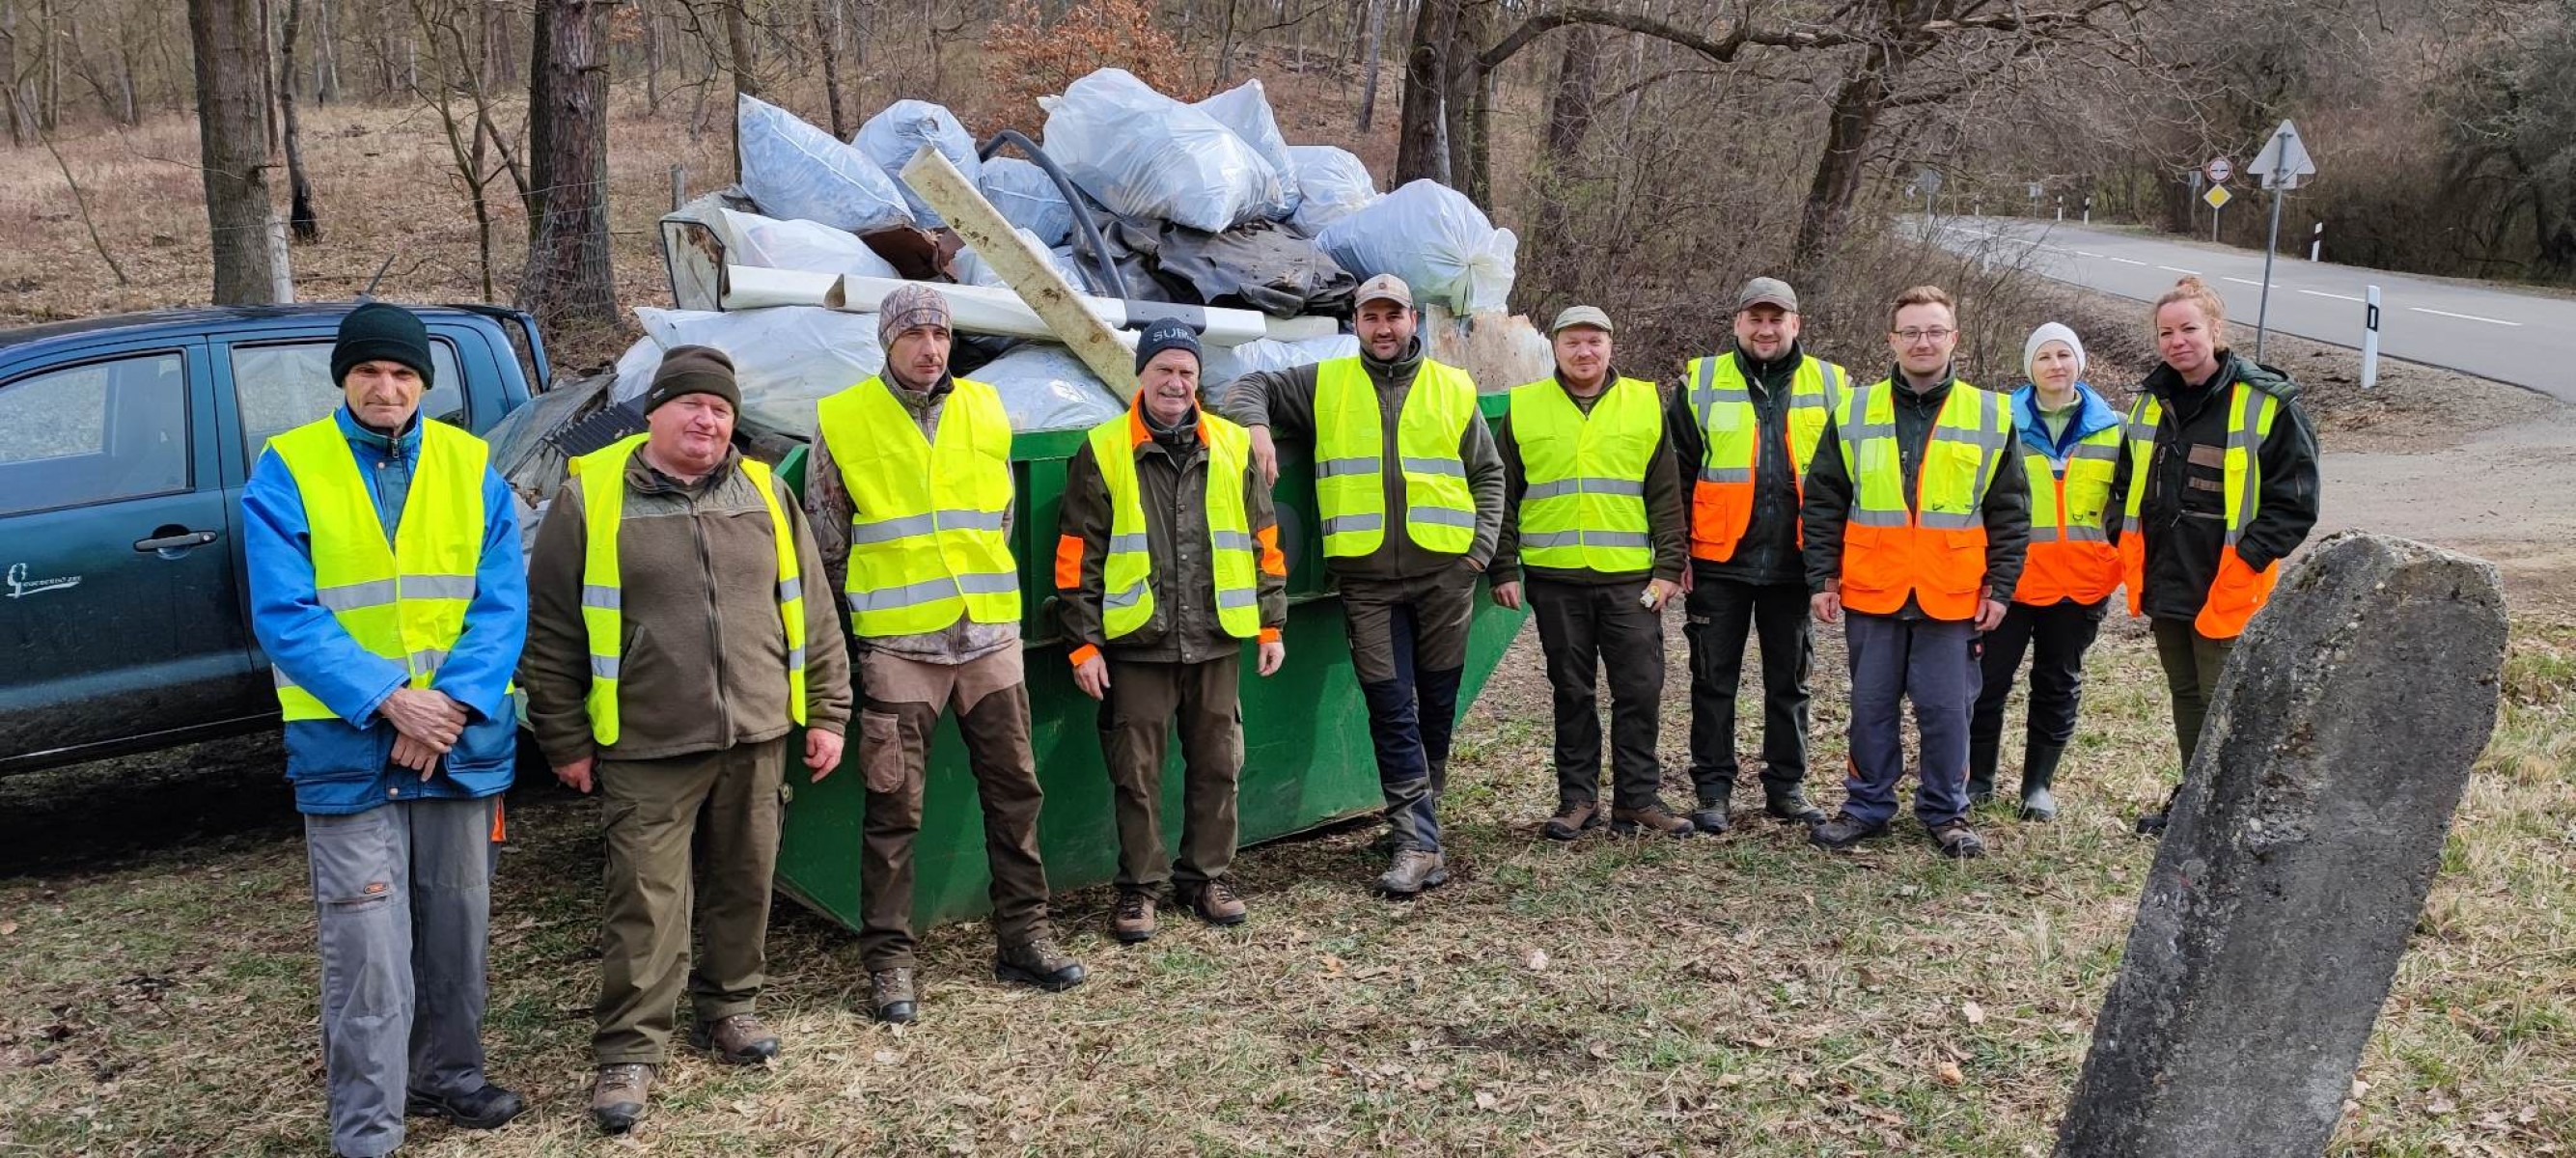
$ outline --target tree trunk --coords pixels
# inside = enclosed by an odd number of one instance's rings
[[[1563,267],[1559,259],[1574,248],[1568,199],[1577,186],[1583,151],[1593,124],[1602,50],[1608,34],[1597,26],[1584,25],[1571,28],[1555,83],[1546,129],[1543,162],[1546,178],[1539,191],[1537,238],[1542,256],[1541,266],[1552,269]]]
[[[1368,0],[1361,57],[1364,78],[1361,102],[1357,119],[1357,131],[1364,135],[1370,130],[1376,104],[1382,60],[1382,37],[1389,0]]]
[[[1221,90],[1229,86],[1232,70],[1238,7],[1241,0],[1225,0],[1224,18],[1216,64],[1215,88]]]
[[[743,96],[760,97],[761,91],[755,68],[755,59],[745,5],[748,0],[726,0],[723,13],[729,65],[734,82],[735,105],[738,110]],[[733,147],[735,181],[739,183],[743,175],[737,117],[735,122],[737,126]]]
[[[266,235],[274,213],[266,172],[267,154],[262,102],[265,31],[258,22],[258,0],[189,0],[188,10],[195,61],[202,168],[214,261],[213,302],[219,305],[266,304],[274,301],[278,273]]]
[[[1873,42],[1838,90],[1832,104],[1826,146],[1819,161],[1802,213],[1792,252],[1794,271],[1803,276],[1815,272],[1828,246],[1836,239],[1859,190],[1868,140],[1890,97],[1888,74],[1891,54],[1883,44]]]
[[[298,241],[313,242],[320,240],[320,231],[313,201],[313,192],[304,163],[300,145],[300,127],[296,100],[299,80],[295,56],[303,0],[288,0],[278,56],[279,75],[277,85],[279,91],[283,150],[288,169],[291,201],[290,222],[293,234]]]
[[[658,30],[660,21],[654,10],[648,4],[640,6],[642,31],[642,47],[646,71],[647,117],[658,118],[663,95],[661,85],[662,46]]]
[[[315,103],[319,106],[326,106],[341,99],[337,44],[338,27],[333,15],[332,0],[316,0],[315,25],[315,54],[313,78]]]
[[[18,60],[17,10],[14,2],[0,2],[0,102],[5,102],[12,147],[22,147],[28,134],[28,126],[24,108],[19,99],[15,79],[18,75]]]
[[[545,197],[545,211],[515,296],[516,305],[549,325],[610,328],[616,321],[607,209],[607,77],[601,9],[615,0],[543,0],[551,33],[539,69],[549,76],[544,87],[552,104],[546,170],[557,187]]]
[[[1443,102],[1447,126],[1453,186],[1482,208],[1491,209],[1489,133],[1490,107],[1494,81],[1477,59],[1489,32],[1493,10],[1492,0],[1467,0],[1460,4],[1459,18],[1441,58],[1446,75]]]
[[[554,37],[555,3],[551,0],[538,0],[533,10],[529,83],[530,100],[523,149],[528,171],[522,198],[531,246],[535,244],[545,217],[547,197],[554,184],[553,158],[557,155],[553,142],[557,104],[552,70],[548,66]]]
[[[847,141],[853,131],[845,122],[844,101],[837,38],[834,34],[838,5],[834,0],[814,0],[811,11],[811,18],[817,42],[825,84],[831,129],[835,137]]]
[[[1407,53],[1399,135],[1398,155],[1394,183],[1398,186],[1423,177],[1448,182],[1451,158],[1444,100],[1448,84],[1447,56],[1454,44],[1462,0],[1420,0],[1419,12]]]

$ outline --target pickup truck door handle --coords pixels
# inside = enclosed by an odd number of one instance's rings
[[[211,544],[219,537],[217,532],[193,530],[177,525],[157,527],[153,536],[134,541],[133,548],[137,553],[176,553]]]

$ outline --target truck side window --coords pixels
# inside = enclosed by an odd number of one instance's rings
[[[184,355],[174,351],[132,356],[43,371],[0,386],[0,516],[183,491],[191,485],[190,409]]]
[[[342,403],[343,392],[330,376],[330,340],[236,346],[231,349],[232,374],[242,427],[246,459],[256,462],[269,438],[327,415]],[[431,343],[433,384],[422,400],[422,412],[428,417],[464,428],[469,418],[456,355],[450,343],[434,336]]]

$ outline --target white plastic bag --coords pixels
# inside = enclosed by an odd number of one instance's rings
[[[1050,176],[1034,162],[1014,157],[995,157],[983,163],[980,184],[981,192],[1013,226],[1033,232],[1048,246],[1062,245],[1075,231],[1074,211]]]
[[[1299,194],[1293,172],[1290,148],[1281,133],[1261,81],[1252,78],[1237,87],[1209,97],[1192,105],[1235,133],[1270,165],[1281,181],[1281,197],[1263,209],[1263,215],[1274,220],[1284,220],[1298,208]]]
[[[731,264],[777,269],[895,278],[901,275],[855,235],[812,221],[787,221],[720,208],[726,232],[731,236],[726,259]]]
[[[1298,145],[1288,147],[1294,181],[1299,191],[1300,201],[1289,222],[1308,237],[1315,237],[1334,222],[1381,199],[1365,163],[1353,153],[1337,147]]]
[[[619,360],[612,398],[622,404],[642,397],[665,350],[682,345],[708,345],[724,351],[734,363],[742,398],[741,415],[772,430],[800,436],[813,432],[817,400],[883,371],[884,356],[876,335],[876,315],[804,306],[784,306],[721,312],[638,308],[636,314],[647,335]]]
[[[960,250],[949,264],[950,275],[963,284],[1010,289],[1006,281],[970,243]],[[1080,273],[1066,251],[1051,250],[1032,232],[1024,228],[1013,231],[1044,253],[1060,274],[1078,292],[1085,292],[1085,285]]]
[[[1355,335],[1334,334],[1321,337],[1294,341],[1262,339],[1229,348],[1213,346],[1205,348],[1202,381],[1210,404],[1222,403],[1225,388],[1235,380],[1251,373],[1281,370],[1359,354],[1361,347]]]
[[[1407,281],[1418,305],[1436,302],[1460,313],[1505,309],[1515,275],[1517,239],[1510,230],[1497,229],[1467,197],[1430,179],[1419,179],[1324,228],[1314,242],[1356,277],[1363,279],[1391,273]]]
[[[1073,83],[1061,96],[1040,98],[1048,114],[1043,143],[1049,155],[1083,191],[1106,207],[1126,215],[1176,223],[1216,233],[1262,214],[1282,201],[1282,176],[1239,136],[1207,114],[1156,92],[1126,71],[1102,69]]]
[[[967,376],[991,386],[998,392],[1016,432],[1086,429],[1126,411],[1125,405],[1069,349],[1060,345],[1034,342],[1022,345]]]
[[[801,219],[856,233],[912,223],[912,212],[894,182],[864,153],[778,107],[744,95],[738,102],[737,129],[742,161],[742,185],[764,215],[784,219]]]
[[[902,181],[899,174],[923,144],[932,145],[964,174],[970,183],[979,183],[981,167],[973,138],[948,108],[931,102],[907,99],[890,104],[864,123],[850,142],[883,169],[910,206],[916,223],[927,229],[945,224],[935,211]]]

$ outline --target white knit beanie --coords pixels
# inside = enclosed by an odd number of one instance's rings
[[[2041,325],[2032,332],[2025,344],[2023,365],[2026,377],[2035,380],[2034,366],[2037,353],[2047,342],[2058,341],[2066,343],[2075,355],[2077,381],[2083,381],[2087,365],[2087,356],[2082,342],[2072,329],[2062,323],[2050,322]]]

